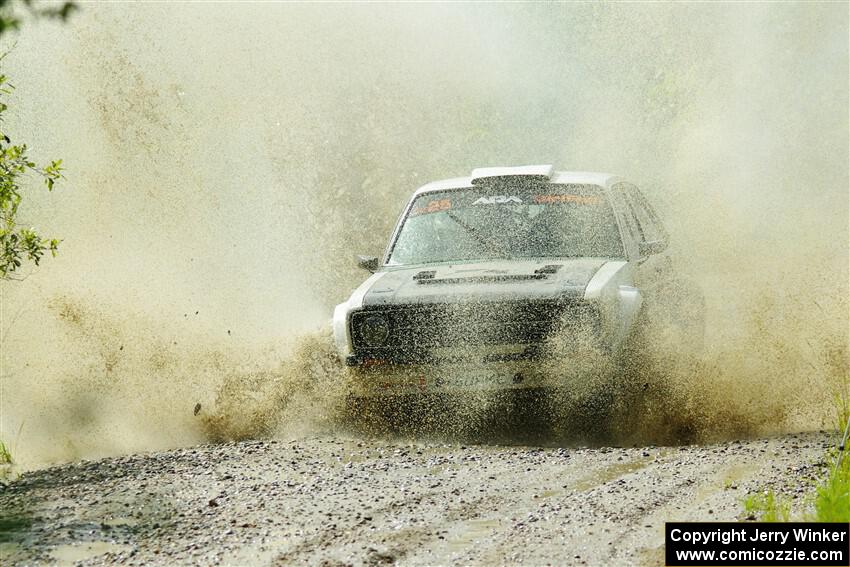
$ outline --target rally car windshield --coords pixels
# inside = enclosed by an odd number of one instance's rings
[[[601,188],[593,185],[564,185],[533,183],[523,187],[499,186],[427,193],[418,197],[411,206],[392,248],[388,264],[394,265],[505,258],[568,257],[624,257],[623,248],[614,214]]]

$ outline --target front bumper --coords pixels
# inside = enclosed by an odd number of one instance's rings
[[[501,361],[488,363],[394,364],[376,363],[352,367],[351,394],[355,397],[392,396],[441,393],[488,392],[534,389],[571,389],[575,385],[592,379],[609,371],[609,366],[604,356],[595,355],[577,359],[562,359]]]

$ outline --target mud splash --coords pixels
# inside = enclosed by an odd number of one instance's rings
[[[721,349],[715,345],[706,350],[682,343],[676,332],[650,327],[640,341],[627,349],[622,367],[603,355],[587,356],[583,378],[554,393],[527,391],[448,393],[353,402],[347,398],[353,378],[338,360],[329,334],[316,334],[302,339],[289,359],[276,371],[228,376],[220,388],[212,413],[203,417],[205,432],[212,440],[231,440],[322,431],[437,439],[460,442],[553,445],[595,444],[629,446],[704,443],[727,439],[738,439],[814,427],[830,427],[838,405],[847,404],[848,363],[843,345],[825,336],[812,357],[795,349],[795,338],[778,334],[775,318],[780,309],[773,308],[749,321],[755,328],[748,341]],[[547,363],[547,371],[557,374],[558,357]],[[571,353],[575,348],[575,336],[569,336]],[[806,361],[804,373],[797,368],[801,359]]]
[[[787,304],[775,298],[766,290],[736,320],[737,341],[718,337],[717,328],[708,328],[707,344],[698,346],[684,343],[669,329],[654,329],[639,346],[647,355],[640,358],[640,366],[631,370],[631,375],[618,402],[618,438],[627,443],[681,443],[706,442],[771,434],[792,430],[834,427],[836,416],[848,401],[850,366],[840,327],[842,301],[837,301],[834,314],[815,309],[790,313]],[[794,326],[789,325],[789,316],[793,318]]]
[[[61,254],[18,283],[1,285],[0,435],[26,465],[337,425],[328,346],[315,337],[296,347],[297,338],[325,325],[333,307],[363,278],[349,258],[381,250],[395,217],[412,190],[426,180],[467,174],[475,165],[553,163],[559,168],[619,171],[641,186],[664,217],[680,267],[705,293],[708,314],[705,358],[675,362],[682,353],[660,351],[636,421],[628,421],[636,439],[703,439],[832,426],[833,399],[848,399],[848,85],[842,80],[848,66],[848,15],[841,5],[480,5],[354,6],[232,5],[214,13],[190,4],[89,5],[65,28],[49,23],[26,29],[3,65],[17,87],[6,127],[31,143],[37,161],[60,156],[68,166],[66,188],[48,195],[35,191],[22,212],[24,219],[64,239]],[[469,407],[470,423],[488,424],[505,404],[486,399]]]
[[[303,336],[298,341],[293,351],[277,369],[263,372],[236,372],[225,375],[214,402],[208,410],[196,405],[198,413],[202,413],[203,429],[209,440],[224,441],[273,436],[278,434],[295,435],[334,430],[344,419],[348,376],[338,359],[330,332]]]

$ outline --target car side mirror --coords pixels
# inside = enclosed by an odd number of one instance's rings
[[[641,257],[645,257],[663,252],[667,248],[668,244],[666,240],[656,240],[652,241],[644,241],[639,244],[639,254]]]
[[[358,255],[357,258],[357,266],[374,274],[379,268],[380,262],[378,257]]]

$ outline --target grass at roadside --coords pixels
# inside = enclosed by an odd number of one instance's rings
[[[777,495],[773,490],[769,490],[763,493],[752,494],[746,497],[743,502],[744,508],[749,518],[767,522],[782,522],[789,521],[791,505],[790,500],[780,495]]]
[[[4,442],[0,441],[0,465],[11,465],[13,462],[12,455],[8,448]]]
[[[827,475],[814,486],[814,493],[808,498],[810,512],[803,515],[802,520],[824,522],[850,522],[850,455],[847,447],[841,446],[830,451],[826,461],[831,463]],[[751,494],[743,500],[743,506],[748,519],[769,522],[786,522],[791,520],[791,499],[770,489],[762,493]]]
[[[822,483],[817,486],[814,505],[815,509],[815,515],[814,520],[828,522],[850,522],[850,458],[845,447],[845,457],[832,468],[829,475]]]
[[[831,522],[850,522],[850,460],[846,457],[838,464],[836,459],[827,476],[814,487],[814,494],[811,500],[812,512],[804,515],[804,520],[808,521]],[[791,520],[791,499],[778,493],[771,489],[764,492],[749,495],[743,501],[743,506],[748,519],[769,522],[786,522]]]
[[[10,480],[13,476],[13,460],[11,452],[7,446],[3,441],[0,441],[0,482]]]
[[[842,396],[840,410],[840,421],[845,424],[842,439],[832,456],[833,464],[826,479],[817,486],[814,504],[816,521],[850,522],[850,447],[848,447],[848,435],[850,435],[850,406],[847,396]]]
[[[829,451],[823,460],[829,464],[826,476],[816,483],[808,501],[809,512],[804,514],[802,519],[809,521],[832,522],[850,522],[850,449],[848,437],[850,433],[850,372],[846,371],[845,359],[840,356],[837,365],[841,377],[834,393],[834,407],[836,419],[836,430],[842,435],[837,447]],[[790,521],[792,500],[770,489],[762,493],[752,494],[743,499],[743,506],[748,519],[772,522]]]
[[[834,402],[837,430],[843,433],[837,448],[831,451],[827,459],[832,464],[826,477],[816,486],[813,506],[814,514],[810,519],[814,521],[833,522],[850,522],[850,447],[848,447],[848,435],[850,435],[850,372],[846,355],[835,354],[834,365],[840,375],[834,394]]]

